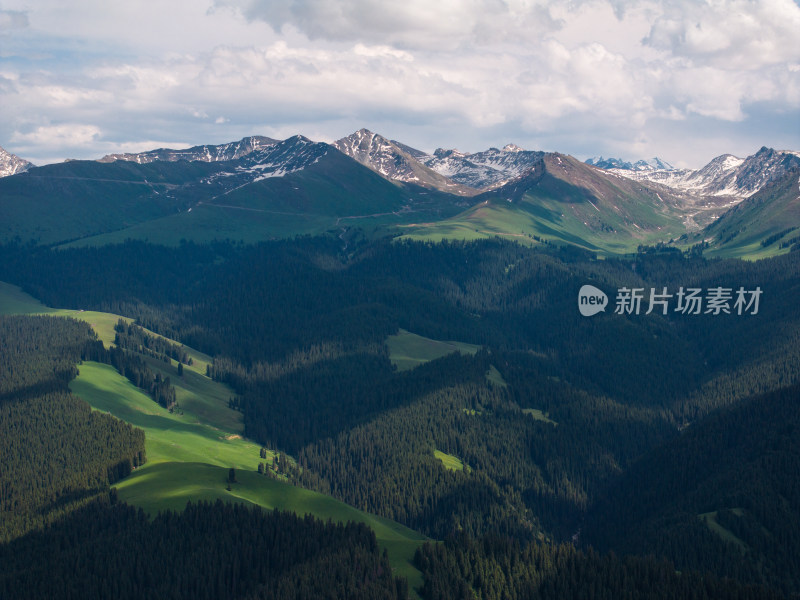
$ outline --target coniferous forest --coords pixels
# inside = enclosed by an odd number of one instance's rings
[[[0,597],[335,598],[522,598],[775,598],[800,596],[800,288],[800,252],[753,262],[643,249],[637,256],[601,259],[581,249],[533,247],[497,240],[432,244],[328,235],[247,245],[224,241],[168,247],[132,241],[117,245],[56,249],[15,243],[0,247],[0,281],[11,282],[49,306],[110,312],[136,321],[117,323],[115,345],[105,346],[85,323],[54,317],[0,317]],[[198,504],[150,518],[117,500],[113,485],[147,461],[144,432],[90,408],[66,387],[87,360],[107,363],[165,409],[176,404],[175,387],[148,360],[183,366],[191,363],[183,344],[213,357],[206,374],[235,391],[231,403],[242,415],[245,437],[282,457],[269,472],[275,477],[409,527],[432,539],[415,554],[424,585],[415,591],[389,567],[370,530],[234,505]],[[405,332],[475,348],[400,369],[388,340]],[[731,290],[727,310],[677,311],[679,290]],[[578,290],[589,283],[607,294],[610,304],[603,314],[585,318],[578,312]],[[613,309],[622,289],[644,290],[640,312]],[[760,290],[759,304],[739,313],[734,302],[737,289]],[[669,310],[647,310],[651,291],[666,295]]]

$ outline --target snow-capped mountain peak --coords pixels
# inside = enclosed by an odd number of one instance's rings
[[[362,128],[352,134],[333,143],[338,150],[365,165],[375,170],[385,177],[405,181],[414,180],[413,170],[407,161],[402,160],[404,152],[387,139],[366,129]]]
[[[343,153],[389,179],[437,189],[463,195],[473,193],[422,163],[429,156],[418,150],[392,141],[366,129],[360,129],[352,134],[335,142],[333,146]]]
[[[166,161],[173,162],[181,160],[211,162],[235,160],[277,144],[278,140],[262,136],[249,136],[237,141],[219,145],[204,145],[183,149],[174,149],[164,148],[137,153],[131,153],[109,154],[100,159],[99,162],[113,162],[119,160],[129,161],[144,164],[156,161]]]
[[[437,149],[433,155],[421,158],[422,162],[435,171],[452,179],[452,180],[479,190],[493,189],[523,175],[536,165],[545,156],[543,152],[525,150],[513,144],[508,144],[502,150],[495,148],[472,154],[453,150]]]
[[[601,156],[588,159],[585,162],[590,165],[607,170],[612,169],[618,169],[638,172],[659,170],[668,171],[676,170],[672,165],[660,158],[654,157],[650,159],[641,159],[634,162],[626,161],[620,158],[605,158]]]
[[[456,149],[450,149],[438,148],[434,151],[433,156],[438,158],[457,157],[465,157],[469,155],[460,151]]]
[[[207,179],[205,183],[212,183],[222,178],[235,177],[249,183],[275,177],[280,177],[300,171],[314,164],[327,154],[331,147],[324,143],[314,142],[303,136],[297,135],[285,140],[268,145],[258,150],[253,151],[240,158],[235,168],[231,171],[224,171],[213,175]]]
[[[4,177],[23,172],[34,166],[32,163],[4,150],[1,146],[0,148],[0,177]]]
[[[643,159],[636,161],[633,165],[634,170],[662,170],[671,171],[676,169],[672,165],[657,157],[654,157],[650,159]]]
[[[713,197],[741,199],[751,196],[758,191],[767,183],[781,177],[789,169],[800,166],[800,153],[792,151],[778,151],[763,146],[757,153],[746,158],[740,158],[730,154],[723,154],[713,159],[701,169],[696,170],[656,167],[654,158],[650,163],[650,167],[636,170],[633,166],[620,166],[617,159],[588,159],[587,163],[608,170],[613,173],[637,180],[658,183],[695,197]]]
[[[512,143],[509,143],[503,147],[503,151],[508,152],[522,152],[525,150],[524,149]]]

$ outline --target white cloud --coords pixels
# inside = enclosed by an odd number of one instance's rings
[[[800,29],[800,6],[793,0],[708,0],[700,2],[693,0],[671,0],[664,3],[664,10],[654,23],[644,43],[675,56],[685,57],[694,63],[726,69],[753,70],[800,59],[800,45],[797,40]]]
[[[91,146],[100,138],[102,131],[94,125],[77,123],[79,124],[64,124],[45,126],[40,126],[27,133],[16,132],[11,136],[11,141],[17,143],[40,145],[48,145],[75,148]]]
[[[24,28],[28,26],[28,18],[26,13],[22,11],[0,10],[0,33],[11,30],[20,29]]]
[[[406,49],[453,49],[467,45],[526,40],[557,28],[559,24],[550,16],[549,2],[533,0],[413,0],[398,2],[383,2],[376,0],[344,0],[333,2],[325,0],[216,0],[215,6],[236,9],[248,20],[266,22],[278,32],[288,27],[296,28],[311,39],[345,42],[359,41],[370,44],[382,43]]]
[[[0,100],[4,108],[0,141],[14,139],[37,156],[67,155],[96,156],[111,146],[137,147],[152,140],[179,139],[191,144],[216,143],[255,133],[284,137],[296,133],[332,141],[364,125],[426,150],[455,143],[470,151],[515,140],[522,145],[576,153],[609,154],[614,147],[650,155],[684,144],[687,153],[707,154],[706,146],[721,143],[723,130],[715,129],[715,137],[675,141],[664,123],[685,124],[707,119],[748,133],[755,147],[774,144],[748,123],[755,118],[778,120],[798,111],[800,103],[800,58],[794,32],[800,30],[800,7],[791,0],[495,0],[378,2],[374,0],[313,0],[166,2],[161,13],[136,0],[120,5],[87,0],[69,4],[43,0],[27,13],[25,36],[14,30],[4,32],[4,54],[0,58]],[[3,6],[22,14],[24,0],[9,0]]]

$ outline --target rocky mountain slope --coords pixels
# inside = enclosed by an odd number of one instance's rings
[[[473,195],[477,192],[468,186],[463,185],[425,165],[418,159],[427,156],[422,152],[387,139],[366,129],[361,129],[350,135],[337,141],[332,145],[343,153],[377,172],[387,179],[418,185],[460,195]]]
[[[800,152],[788,151],[778,151],[763,146],[758,152],[745,158],[740,158],[727,153],[715,158],[699,170],[677,169],[644,169],[636,170],[613,167],[610,171],[637,180],[662,184],[678,191],[701,198],[714,197],[726,197],[739,200],[751,196],[762,188],[766,183],[779,179],[789,170],[800,165]]]
[[[459,183],[484,191],[502,186],[523,175],[535,166],[544,156],[543,152],[525,150],[513,144],[508,144],[502,149],[493,148],[477,153],[464,153],[454,149],[448,150],[438,148],[433,155],[426,155],[419,158],[422,163],[439,173]]]

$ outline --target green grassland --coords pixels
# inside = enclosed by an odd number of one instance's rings
[[[174,213],[186,205],[186,201],[175,197],[175,193],[185,184],[200,180],[220,169],[217,165],[200,161],[171,163],[158,161],[146,164],[123,161],[104,163],[93,161],[69,161],[36,168],[25,173],[0,179],[0,240],[34,240],[41,244],[50,244],[104,233],[129,227]]]
[[[784,254],[789,252],[789,248],[784,249],[780,249],[778,243],[767,247],[761,247],[760,239],[743,244],[720,247],[709,248],[703,255],[708,258],[739,258],[752,261]]]
[[[254,243],[294,235],[314,234],[323,232],[334,227],[336,219],[322,215],[295,213],[283,213],[276,211],[228,205],[199,204],[189,210],[155,219],[117,231],[109,232],[67,243],[63,247],[99,246],[124,242],[128,239],[136,239],[158,244],[177,246],[182,238],[199,243],[228,239],[240,240],[246,243]]]
[[[486,374],[486,379],[491,383],[500,387],[506,387],[507,384],[501,373],[499,371],[494,365],[490,365],[490,367]]]
[[[456,341],[438,341],[411,333],[401,328],[398,334],[389,336],[386,341],[389,351],[389,357],[392,364],[396,365],[399,371],[407,370],[428,362],[455,352],[474,355],[480,348],[480,346]]]
[[[256,504],[271,509],[291,510],[301,514],[310,513],[322,519],[363,522],[374,530],[381,546],[388,548],[391,563],[397,573],[409,578],[409,584],[416,587],[422,584],[421,575],[411,564],[416,549],[426,540],[424,536],[389,520],[365,513],[327,496],[296,487],[257,473],[258,462],[270,463],[274,454],[268,450],[266,459],[260,459],[260,446],[241,437],[241,415],[226,407],[225,390],[213,390],[218,384],[193,373],[182,381],[175,372],[171,378],[177,390],[180,409],[170,413],[120,375],[112,366],[85,361],[80,367],[80,374],[70,385],[72,392],[85,400],[95,409],[107,412],[144,430],[146,437],[147,463],[118,485],[119,497],[126,502],[141,507],[151,514],[168,509],[181,510],[188,501],[221,499]],[[237,470],[237,481],[227,490],[228,469],[232,467]],[[192,394],[199,396],[193,402],[187,400]]]
[[[718,511],[699,514],[698,517],[711,531],[719,536],[723,539],[734,544],[744,553],[748,550],[748,546],[738,537],[729,530],[720,525],[717,519]],[[740,516],[743,510],[735,508],[731,511]]]
[[[388,550],[391,565],[397,574],[408,578],[410,587],[415,588],[422,585],[421,573],[411,565],[416,549],[427,540],[424,536],[392,521],[363,512],[330,497],[263,476],[252,470],[236,470],[236,482],[227,490],[228,467],[188,462],[163,462],[155,464],[146,464],[117,486],[120,499],[142,508],[151,515],[167,509],[180,510],[190,501],[214,501],[218,499],[253,504],[269,509],[287,510],[302,514],[310,513],[319,518],[341,522],[352,521],[364,523],[374,531],[381,547]]]
[[[79,368],[80,374],[70,385],[72,392],[87,401],[94,409],[109,413],[146,431],[147,463],[178,461],[187,462],[201,462],[221,466],[241,468],[255,471],[258,467],[260,446],[241,438],[242,429],[241,416],[221,402],[212,408],[213,399],[208,399],[205,403],[195,402],[190,406],[199,406],[204,412],[197,414],[179,401],[181,409],[171,413],[161,406],[119,374],[113,366],[85,361]],[[188,385],[179,390],[184,398],[196,392],[196,387]],[[172,378],[177,391],[182,382]],[[215,420],[206,420],[202,415],[210,416]],[[211,381],[208,387],[219,384]]]
[[[434,450],[434,456],[441,461],[445,468],[450,470],[459,471],[464,470],[464,464],[460,459],[453,455],[445,453],[439,450]]]
[[[555,421],[551,420],[549,417],[549,413],[545,413],[538,409],[526,408],[521,410],[523,413],[532,417],[533,419],[538,420],[555,425],[559,424]]]
[[[54,310],[49,308],[28,294],[24,292],[17,286],[4,282],[0,281],[0,314],[4,315],[25,314],[41,314],[52,313]]]
[[[228,387],[205,377],[205,365],[211,358],[186,346],[195,363],[178,376],[175,360],[168,364],[153,358],[144,358],[151,370],[169,377],[176,390],[178,408],[171,412],[159,405],[110,366],[88,361],[79,365],[79,376],[69,384],[72,392],[89,403],[93,409],[109,413],[145,431],[147,463],[118,484],[119,497],[130,504],[141,507],[152,515],[167,509],[180,510],[190,501],[218,499],[255,504],[270,509],[292,510],[300,514],[310,513],[321,519],[363,522],[373,529],[380,545],[388,550],[390,561],[397,574],[407,578],[412,590],[422,585],[422,574],[412,566],[412,560],[417,548],[426,541],[425,536],[392,521],[360,511],[328,496],[300,488],[257,473],[258,463],[271,464],[274,453],[268,450],[265,460],[260,457],[261,446],[243,438],[242,414],[229,408],[227,402],[234,393]],[[107,345],[113,342],[115,325],[120,317],[109,313],[55,309],[47,307],[15,286],[0,282],[0,314],[43,314],[76,318],[90,323]],[[228,469],[236,468],[237,481],[227,490]]]
[[[605,255],[635,253],[639,245],[656,243],[681,235],[682,230],[676,220],[669,219],[653,211],[648,217],[648,226],[640,229],[619,219],[610,211],[603,215],[588,213],[586,206],[593,212],[592,204],[578,207],[566,206],[557,198],[531,194],[526,194],[520,202],[511,203],[494,200],[486,200],[456,216],[437,223],[407,226],[401,229],[403,239],[437,242],[447,239],[462,240],[471,240],[495,237],[510,239],[526,244],[538,244],[537,238],[551,243],[573,245]]]

